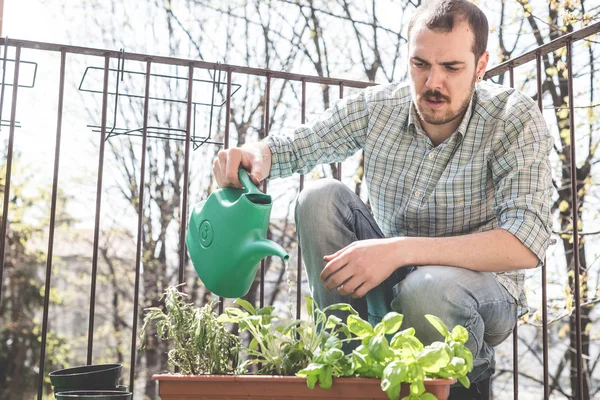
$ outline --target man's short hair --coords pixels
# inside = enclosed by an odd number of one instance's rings
[[[486,51],[489,31],[487,18],[483,12],[474,4],[468,0],[426,0],[423,4],[416,9],[409,22],[408,31],[409,38],[412,28],[419,23],[425,25],[428,29],[445,33],[451,32],[455,25],[465,21],[468,23],[474,35],[474,40],[472,49],[477,61],[482,54]]]

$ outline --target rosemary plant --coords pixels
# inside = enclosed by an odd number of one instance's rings
[[[146,347],[146,329],[153,322],[156,326],[157,336],[163,340],[167,340],[172,347],[168,354],[168,359],[171,366],[178,367],[182,374],[222,374],[233,373],[237,367],[240,341],[238,337],[227,330],[223,323],[219,322],[216,314],[213,310],[216,301],[212,301],[199,308],[185,301],[186,294],[179,291],[177,286],[167,288],[161,300],[164,304],[164,308],[153,307],[145,309],[146,313],[140,335],[142,340],[141,351]]]

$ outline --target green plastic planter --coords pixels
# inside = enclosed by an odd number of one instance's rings
[[[55,393],[79,390],[102,390],[115,391],[119,384],[122,368],[122,364],[97,364],[70,368],[54,371],[49,374]]]
[[[73,399],[82,400],[132,400],[132,393],[128,392],[112,390],[108,390],[104,391],[100,390],[97,391],[93,390],[87,390],[83,391],[74,391],[60,392],[55,394],[56,400],[75,400]]]

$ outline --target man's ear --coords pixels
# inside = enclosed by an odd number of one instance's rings
[[[489,52],[485,51],[479,58],[477,62],[476,72],[476,76],[479,77],[483,77],[487,68],[487,67],[489,60]]]

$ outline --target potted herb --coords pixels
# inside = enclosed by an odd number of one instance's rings
[[[449,386],[457,379],[469,386],[466,374],[472,367],[472,357],[464,345],[468,336],[463,327],[456,327],[450,332],[437,317],[426,316],[447,340],[423,346],[414,335],[414,328],[398,331],[402,322],[402,314],[390,313],[375,328],[360,318],[354,309],[345,304],[337,304],[320,310],[311,298],[306,298],[307,311],[313,318],[282,323],[273,314],[275,308],[270,306],[258,309],[240,298],[234,302],[241,308],[227,308],[224,314],[218,317],[212,312],[213,302],[203,308],[213,330],[226,337],[226,323],[236,324],[241,332],[249,332],[250,342],[246,347],[239,346],[239,339],[232,335],[237,344],[235,356],[213,350],[228,367],[226,371],[216,372],[204,369],[189,373],[181,367],[182,374],[167,374],[155,375],[162,400],[172,400],[181,398],[204,399],[232,398],[238,396],[256,399],[289,398],[337,398],[354,399],[365,398],[396,399],[400,397],[411,399],[446,399],[449,393]],[[161,310],[151,308],[144,320],[144,328],[153,321],[171,321],[168,336],[164,327],[158,326],[159,336],[173,341],[174,348],[169,354],[170,362],[183,359],[210,357],[205,347],[192,348],[198,343],[190,339],[180,340],[194,330],[190,329],[184,319],[199,315],[192,305],[185,304],[183,295],[168,292],[166,296],[178,303],[165,308],[166,314]],[[349,313],[347,321],[326,313],[333,310],[343,310]],[[245,360],[236,366],[238,351]],[[187,317],[177,313],[185,308]],[[172,356],[173,351],[179,351],[177,358]],[[178,314],[169,316],[170,309]],[[197,327],[198,321],[189,323]],[[347,350],[354,345],[355,350]]]
[[[223,324],[217,320],[217,316],[213,311],[215,302],[210,302],[198,309],[185,301],[186,294],[177,289],[182,285],[167,288],[161,300],[164,304],[164,309],[157,307],[148,307],[140,334],[142,338],[141,351],[146,347],[146,329],[151,323],[156,325],[158,337],[171,343],[173,347],[168,354],[169,364],[179,369],[181,373],[186,375],[209,374],[232,374],[238,365],[239,337],[229,332]]]

